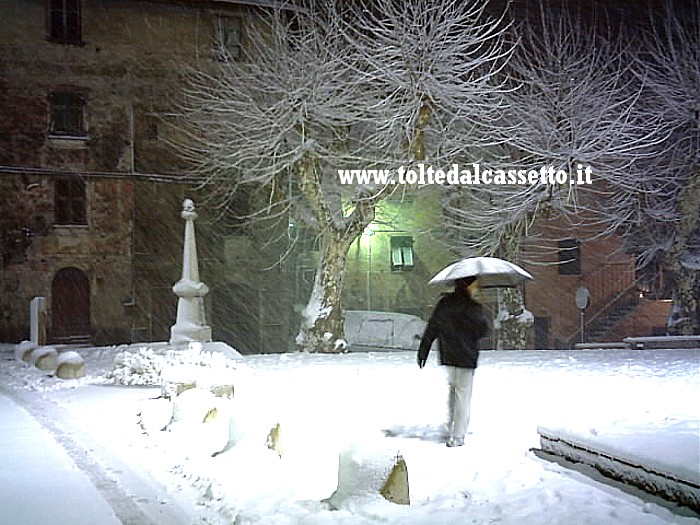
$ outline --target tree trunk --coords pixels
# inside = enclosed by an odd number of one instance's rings
[[[517,288],[509,288],[498,291],[498,312],[494,324],[494,330],[496,334],[496,349],[526,349],[532,337],[534,322],[533,314],[525,308],[521,290]],[[502,235],[499,246],[499,254],[503,258],[512,262],[517,261],[520,249],[521,232],[517,223],[506,227]]]
[[[302,195],[313,213],[322,232],[323,250],[315,276],[312,294],[302,315],[300,330],[296,339],[297,346],[303,351],[331,353],[338,353],[346,351],[347,343],[344,338],[344,318],[341,301],[348,249],[353,241],[375,217],[375,209],[379,194],[366,195],[359,191],[351,203],[355,207],[347,217],[339,210],[334,213],[330,208],[321,184],[319,168],[313,155],[307,154],[297,164],[296,169]]]
[[[667,253],[665,259],[665,269],[673,288],[673,303],[667,323],[667,329],[670,335],[697,335],[700,331],[700,313],[698,309],[698,270],[683,267],[682,256],[687,249],[691,237],[698,227],[700,208],[700,168],[696,168],[683,193],[679,205],[680,218],[672,247]]]
[[[532,313],[524,307],[521,291],[517,288],[507,288],[499,292],[499,310],[494,325],[497,336],[496,347],[499,350],[521,350],[526,348],[531,340],[534,321]]]
[[[296,342],[299,348],[304,351],[330,353],[338,353],[346,351],[347,344],[344,338],[344,318],[341,301],[347,254],[350,244],[353,240],[344,239],[334,232],[325,236],[323,250],[316,273],[312,293],[308,303],[304,310],[299,334],[297,335]]]

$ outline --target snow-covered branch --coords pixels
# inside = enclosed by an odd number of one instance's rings
[[[375,205],[398,187],[384,183],[340,185],[338,169],[371,168],[393,169],[422,159],[437,164],[452,162],[469,147],[494,142],[493,125],[502,108],[503,89],[495,79],[510,51],[502,22],[485,16],[486,0],[476,2],[412,0],[384,4],[306,1],[290,4],[294,9],[276,10],[250,24],[247,40],[251,42],[244,61],[224,60],[209,70],[190,71],[188,88],[184,93],[179,122],[184,123],[177,146],[222,208],[231,206],[239,192],[268,193],[265,199],[260,195],[248,217],[290,216],[319,235],[323,246],[314,289],[297,342],[306,349],[332,352],[342,348],[342,311],[340,304],[345,261],[350,244],[375,217]]]

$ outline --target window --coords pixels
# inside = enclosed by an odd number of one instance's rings
[[[77,177],[63,177],[55,180],[54,189],[54,222],[58,225],[87,225],[86,208],[86,189],[85,182],[81,179]]]
[[[161,130],[159,121],[157,117],[153,116],[147,116],[145,120],[145,139],[148,141],[157,141],[161,140]]]
[[[580,241],[576,239],[566,239],[559,242],[559,265],[558,267],[560,275],[581,275],[581,252]]]
[[[50,135],[78,136],[85,136],[84,119],[84,108],[85,104],[83,98],[79,95],[69,92],[55,92],[50,94]]]
[[[411,236],[393,236],[390,238],[391,256],[391,270],[401,270],[412,269],[414,266],[413,239]]]
[[[80,0],[49,0],[49,35],[51,40],[60,43],[77,44],[81,44],[81,23]]]
[[[534,343],[535,349],[550,349],[551,318],[548,316],[534,316]]]
[[[214,23],[213,50],[213,57],[218,60],[224,61],[229,59],[236,60],[241,60],[243,52],[242,47],[242,31],[243,25],[242,18],[237,16],[218,16]]]

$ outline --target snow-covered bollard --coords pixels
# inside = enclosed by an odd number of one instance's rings
[[[85,364],[81,355],[75,351],[68,351],[58,354],[56,372],[56,376],[62,379],[71,379],[83,377],[85,376]]]
[[[275,426],[273,426],[268,434],[266,443],[268,449],[272,450],[278,454],[279,458],[282,458],[283,451],[282,438],[281,426],[278,422]]]
[[[27,363],[31,362],[32,353],[38,346],[37,344],[31,341],[27,341],[25,340],[15,346],[15,358],[20,361],[27,362]]]
[[[31,354],[31,361],[37,369],[47,371],[51,371],[55,370],[57,366],[58,354],[56,348],[49,346],[42,346],[34,349]]]
[[[175,398],[190,389],[198,388],[210,391],[214,396],[231,400],[234,395],[233,379],[231,375],[231,369],[223,368],[223,371],[215,369],[212,365],[194,364],[177,364],[164,369],[161,375],[161,394],[166,397]]]
[[[407,466],[403,458],[395,449],[390,449],[385,445],[378,442],[356,444],[341,452],[339,459],[338,482],[337,490],[326,501],[332,509],[337,510],[351,507],[360,502],[381,498],[399,504],[410,504]]]
[[[228,399],[232,399],[234,395],[234,388],[233,384],[216,384],[210,386],[210,391],[217,397]]]
[[[407,466],[403,456],[397,454],[393,467],[379,493],[387,500],[397,504],[410,505],[410,497]]]
[[[150,434],[164,430],[170,424],[173,417],[174,407],[174,403],[169,399],[162,397],[147,400],[143,405],[140,414],[140,424],[144,431]]]
[[[217,405],[215,396],[210,391],[195,387],[184,391],[175,398],[174,405],[173,422],[196,423],[202,423],[207,414],[211,409],[216,407]]]
[[[230,437],[230,412],[227,401],[217,397],[208,390],[200,388],[191,388],[176,397],[173,406],[173,418],[169,428],[175,437],[179,439],[184,451],[194,456],[212,456],[221,452],[228,446]]]

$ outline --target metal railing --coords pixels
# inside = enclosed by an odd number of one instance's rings
[[[618,307],[637,304],[639,302],[638,291],[639,285],[642,280],[641,276],[634,278],[634,270],[625,271],[615,267],[623,263],[614,263],[602,266],[586,278],[586,282],[591,284],[589,289],[592,297],[599,297],[604,296],[604,291],[618,288],[621,280],[628,283],[620,290],[609,295],[601,302],[602,306],[595,309],[593,313],[585,319],[583,326],[584,337],[594,324],[615,312]],[[566,339],[567,346],[571,347],[575,343],[580,341],[582,329],[580,325]],[[624,278],[627,272],[631,277],[630,281]]]

